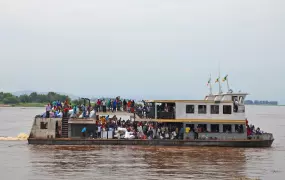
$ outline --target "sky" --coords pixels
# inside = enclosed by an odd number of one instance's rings
[[[218,83],[214,83],[220,72],[221,78],[227,74],[230,87],[235,91],[241,91],[250,93],[248,99],[275,100],[285,104],[285,72],[285,0],[241,0],[237,1],[225,0],[202,0],[198,1],[190,0],[105,0],[51,0],[47,1],[31,0],[0,0],[0,91],[6,91],[11,92],[29,90],[44,92],[50,91],[63,92],[81,96],[117,96],[140,99],[203,99],[209,90],[206,84],[211,73],[214,93],[218,91]],[[226,84],[222,83],[223,92],[228,90]]]

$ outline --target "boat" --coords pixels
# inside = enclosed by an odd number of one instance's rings
[[[143,111],[141,107],[130,111],[118,110],[120,111],[100,111],[92,118],[85,118],[71,117],[69,113],[64,114],[62,118],[51,118],[35,117],[28,140],[28,144],[47,145],[125,145],[172,146],[209,146],[232,147],[271,147],[274,140],[273,134],[262,132],[259,128],[255,128],[249,125],[246,116],[246,108],[244,103],[247,93],[229,91],[226,93],[211,94],[211,92],[202,100],[144,100],[143,103],[148,106],[148,111]],[[133,123],[144,123],[154,126],[152,133],[151,138],[141,137],[139,138],[131,133],[125,134],[128,130],[124,130],[120,129],[120,132],[114,128],[98,130],[98,124],[102,123],[102,116],[105,121],[114,121],[117,123],[118,119],[124,118]],[[82,136],[82,128],[87,128],[88,132],[87,136]],[[165,127],[170,129],[167,137],[165,134]],[[175,129],[171,134],[171,127]],[[137,132],[142,132],[141,127]]]

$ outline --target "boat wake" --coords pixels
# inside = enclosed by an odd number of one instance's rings
[[[21,141],[22,140],[23,141],[28,139],[28,135],[24,133],[20,133],[18,136],[14,137],[4,136],[0,136],[0,141]]]

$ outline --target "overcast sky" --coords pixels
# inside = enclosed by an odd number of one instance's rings
[[[232,89],[236,91],[242,90],[251,94],[247,99],[259,99],[278,100],[285,103],[285,72],[285,0],[241,0],[237,1],[223,0],[134,0],[82,0],[51,0],[47,1],[33,0],[0,0],[0,91],[18,91],[25,90],[66,92],[76,95],[111,96],[119,95],[132,98],[181,99],[201,99],[209,92],[206,83],[211,72],[213,81],[218,75],[218,68],[220,62],[221,76],[228,74],[229,82]],[[215,92],[219,91],[216,83],[213,87]],[[226,85],[223,83],[223,90],[226,91]]]

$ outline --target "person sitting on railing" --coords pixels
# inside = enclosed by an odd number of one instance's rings
[[[259,127],[256,129],[256,134],[259,135],[263,134],[262,133]]]

